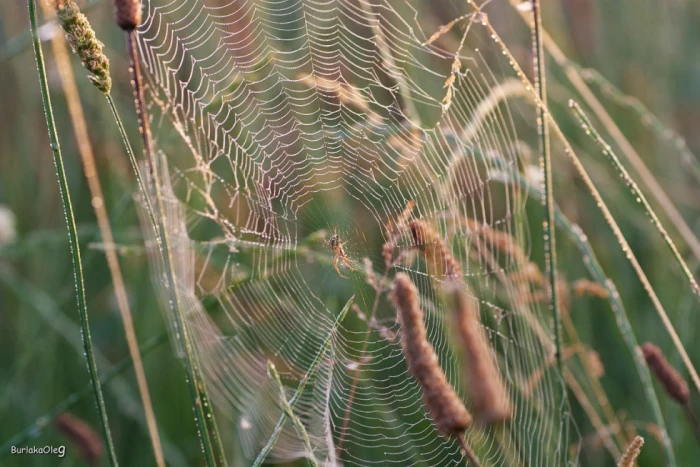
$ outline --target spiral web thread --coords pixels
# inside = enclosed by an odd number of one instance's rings
[[[558,465],[572,461],[568,445],[575,442],[568,407],[559,401],[560,380],[554,367],[549,315],[534,299],[538,282],[521,279],[532,272],[524,195],[496,175],[528,168],[524,156],[534,137],[531,122],[516,136],[516,122],[534,118],[534,108],[510,103],[527,93],[480,24],[488,19],[465,3],[466,11],[455,11],[425,32],[422,12],[432,11],[430,3],[393,1],[146,1],[139,45],[147,82],[147,100],[164,181],[164,222],[174,251],[176,279],[191,336],[230,449],[237,435],[245,458],[254,459],[279,420],[278,388],[265,371],[268,359],[276,364],[290,399],[325,339],[333,332],[331,345],[293,410],[307,430],[315,458],[331,465],[464,465],[457,441],[438,435],[422,404],[419,386],[407,371],[394,310],[388,298],[382,245],[389,239],[388,226],[399,226],[409,218],[422,219],[437,229],[462,267],[465,291],[479,303],[481,319],[513,407],[511,420],[502,426],[471,426],[465,437],[485,465]],[[388,276],[399,270],[408,272],[419,289],[428,335],[448,379],[469,407],[469,386],[440,291],[441,277],[427,268],[404,231],[393,252],[402,258]],[[291,423],[287,423],[270,457],[280,460],[311,456]],[[327,241],[337,233],[346,256],[336,273]],[[355,308],[334,331],[334,319],[350,295],[355,295]],[[460,21],[434,43],[423,45],[442,23],[461,17]],[[158,285],[164,284],[161,265],[154,255]]]

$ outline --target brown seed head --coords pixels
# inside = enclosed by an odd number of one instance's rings
[[[687,383],[673,367],[669,363],[660,349],[654,344],[647,342],[640,348],[649,367],[661,383],[669,396],[680,404],[684,405],[689,402],[690,392]]]
[[[438,233],[431,225],[424,221],[420,220],[411,220],[408,224],[412,239],[413,246],[417,247],[422,253],[425,259],[431,274],[439,276],[445,276],[449,279],[458,280],[462,278],[462,271],[460,266]]]
[[[104,451],[101,438],[95,430],[83,420],[69,413],[65,412],[59,415],[55,418],[54,423],[57,429],[77,447],[80,458],[90,465],[96,465],[102,456]]]
[[[114,0],[115,10],[115,18],[119,27],[126,31],[132,31],[141,24],[142,17],[141,4],[141,0]]]
[[[418,293],[415,286],[408,275],[404,273],[398,273],[393,282],[392,299],[398,311],[398,319],[401,326],[401,345],[406,358],[409,370],[416,379],[422,391],[424,404],[437,428],[444,436],[456,436],[464,432],[472,424],[472,417],[446,378],[433,348],[427,339],[423,311],[419,308]]]
[[[492,424],[502,422],[510,418],[511,414],[511,405],[507,395],[507,391],[495,361],[486,335],[480,324],[478,305],[475,300],[467,296],[464,284],[455,284],[449,292],[452,305],[455,327],[466,358],[466,372],[470,398],[476,419],[483,424]]]
[[[632,467],[640,453],[642,445],[644,444],[644,438],[640,436],[636,436],[628,446],[623,454],[623,455],[618,463],[618,467]]]
[[[103,52],[103,44],[98,40],[86,17],[81,13],[74,0],[55,0],[58,20],[74,53],[78,56],[84,66],[90,74],[89,78],[98,89],[106,94],[110,92],[111,86],[111,79],[109,71],[109,61]]]

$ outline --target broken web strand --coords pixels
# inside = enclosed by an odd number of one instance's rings
[[[545,115],[550,121],[552,127],[565,148],[564,152],[572,163],[587,187],[603,214],[606,221],[611,228],[624,252],[631,263],[651,300],[665,327],[672,339],[677,350],[681,355],[686,366],[692,374],[694,369],[674,328],[631,249],[620,229],[595,186],[556,122],[547,109],[543,107],[545,111]],[[652,410],[656,423],[659,427],[668,465],[676,465],[670,438],[666,429],[658,400],[653,393],[652,379],[644,360],[636,361],[642,357],[638,347],[631,347],[630,351],[636,355],[635,362],[644,368],[639,368]],[[492,34],[492,38],[501,46],[503,53],[509,57],[510,63],[528,89],[532,88],[527,78],[494,29],[489,23],[483,23]],[[537,104],[542,104],[534,91],[531,96]],[[635,341],[632,334],[626,341],[630,345]]]
[[[700,289],[692,273],[680,254],[670,236],[660,222],[656,214],[637,185],[626,170],[615,153],[592,125],[590,121],[579,105],[574,100],[570,100],[569,105],[570,109],[577,119],[586,133],[599,145],[603,153],[613,164],[619,173],[625,184],[636,199],[637,203],[641,203],[652,224],[661,235],[686,277],[690,286],[692,292],[696,297],[696,299],[700,299]],[[700,390],[700,386],[696,383],[696,387]]]
[[[280,261],[276,261],[272,263],[265,261],[256,262],[254,271],[261,280],[259,284],[248,285],[246,289],[240,291],[239,294],[248,293],[249,290],[258,288],[262,291],[262,288],[275,283],[282,285],[280,278],[282,278],[286,281],[293,278],[291,270],[300,264],[296,262],[302,255],[294,254],[286,257],[282,256]],[[177,124],[182,125],[182,133],[191,137],[185,140],[186,144],[191,144],[193,148],[193,155],[198,156],[206,152],[206,144],[218,137],[212,128],[204,126],[198,127],[206,129],[212,133],[205,135],[203,130],[201,135],[195,131],[194,124],[181,119]],[[422,452],[416,459],[424,458],[426,463],[434,465],[442,457],[450,453],[450,451],[445,451],[444,444],[440,445],[432,441],[435,435],[426,429],[422,429],[418,442]],[[273,167],[271,175],[277,178],[276,183],[292,179],[287,177],[288,174],[293,174],[301,179],[304,183],[303,189],[318,191],[321,187],[317,185],[313,185],[313,180],[309,178],[304,178],[306,169],[314,166],[314,158],[317,157],[311,150],[307,150],[309,155],[304,164],[296,167],[291,167],[284,173]],[[445,150],[433,141],[438,138],[447,138],[443,132],[433,131],[428,131],[424,138],[428,140],[427,145],[432,159],[427,159],[424,163],[424,173],[431,174],[437,170],[443,170],[445,162],[440,157],[440,151]],[[202,100],[206,106],[210,102],[202,95],[195,95],[194,93],[202,91],[205,87],[210,85],[208,82],[202,83],[201,87],[196,83],[186,87],[190,96],[197,97],[191,101],[184,99],[180,99],[172,94],[167,100],[162,102],[166,108],[180,109],[197,106]],[[513,138],[512,134],[501,133],[503,130],[496,125],[502,124],[503,119],[493,119],[483,125],[489,132],[499,132],[494,135],[486,135],[483,130],[477,132],[477,138],[481,139],[480,144],[491,149],[496,145],[491,141],[503,139],[504,145]],[[181,187],[192,187],[191,180],[197,179],[200,175],[208,177],[212,176],[212,171],[204,165],[208,162],[199,159],[197,162],[197,167],[193,170],[184,169],[174,173],[174,180],[179,182]],[[277,121],[277,117],[285,115],[285,107],[269,108],[270,101],[264,101],[265,94],[262,92],[257,92],[249,102],[253,102],[259,113],[261,119],[269,119],[269,121]],[[518,400],[522,409],[519,413],[527,412],[528,405],[540,407],[550,407],[551,402],[553,401],[554,393],[551,387],[552,383],[549,379],[543,383],[544,390],[535,397],[542,397],[541,401],[528,400],[524,398]],[[269,144],[263,140],[254,141],[256,137],[255,132],[262,135],[259,131],[260,127],[255,121],[249,120],[246,125],[256,131],[245,129],[243,135],[239,132],[239,128],[236,128],[234,134],[240,136],[239,141],[255,142],[247,147],[245,151],[257,150],[265,144]],[[520,352],[521,346],[527,355],[532,349],[538,349],[541,344],[516,335],[512,338],[514,342],[507,341],[508,355],[512,358]],[[415,60],[413,54],[417,52],[410,50],[407,51],[401,48],[406,46],[406,42],[397,41],[396,31],[392,31],[394,36],[388,36],[387,42],[394,53],[394,57],[395,61],[402,60],[406,63],[407,57],[411,60]],[[530,431],[535,432],[539,430],[551,429],[553,432],[557,427],[547,427],[548,419],[552,417],[547,410],[540,410],[541,419],[523,417],[519,419],[518,425],[526,426],[528,422],[532,423],[531,427],[535,427]],[[371,379],[364,380],[369,384],[376,384],[382,380],[378,379],[376,380],[372,378],[383,378],[383,374],[376,369],[384,367],[390,369],[397,365],[393,360],[386,359],[386,363],[382,364],[380,359],[386,358],[375,350],[371,356],[378,360],[373,371],[366,373]],[[406,200],[399,198],[393,199],[385,197],[385,203],[389,203],[388,207],[380,208],[376,213],[379,222],[383,222],[393,212],[397,212],[403,209]],[[432,199],[428,196],[423,195],[420,200],[419,204],[422,215],[433,216],[443,210],[440,200],[436,199]],[[536,448],[532,448],[526,433],[520,431],[516,437],[522,438],[523,453],[524,457],[532,459],[533,463],[544,459],[536,456],[544,456],[543,451]],[[235,222],[242,226],[245,222],[245,218],[240,220],[234,218],[226,219],[220,214],[213,211],[207,212],[199,207],[199,210],[192,209],[191,214],[204,218],[215,219],[225,227],[227,222]],[[513,379],[518,379],[518,371],[526,370],[537,361],[537,357],[524,355],[521,363],[510,362],[516,366],[508,370]],[[241,153],[234,152],[233,146],[228,146],[229,150],[223,152],[226,157],[220,157],[221,163],[225,160],[233,165],[250,163],[243,158]],[[351,172],[350,168],[335,160],[331,159],[331,162],[323,162],[325,171],[331,173],[336,172],[341,173],[347,177]],[[405,397],[401,398],[401,394],[406,394],[406,390],[410,388],[402,381],[400,384],[396,383],[388,387],[386,393],[396,398],[396,402],[402,402]],[[472,83],[473,87],[465,92],[471,92],[473,96],[478,96],[480,101],[482,96],[487,95],[493,83]],[[328,132],[317,131],[314,127],[301,133],[305,141],[317,140],[320,138],[328,137]],[[426,99],[426,94],[407,76],[406,81],[411,88],[412,93],[416,102]],[[212,193],[210,188],[206,188],[200,192],[193,188],[188,190],[188,194],[182,196],[187,204],[195,204],[190,200],[201,194],[208,196]],[[394,405],[394,408],[390,408],[385,410],[379,415],[370,414],[373,417],[381,416],[385,421],[391,418],[396,418],[396,405],[387,397],[388,404],[386,406]],[[404,438],[408,439],[406,425],[399,421],[397,425],[399,428],[397,434],[390,434],[396,438],[388,440],[394,444],[394,441],[400,441]],[[195,19],[203,15],[196,4],[184,4],[179,8],[183,11],[193,8],[192,15],[186,20]],[[255,248],[260,254],[259,259],[266,260],[279,256],[263,253],[272,249],[264,243],[262,243]],[[156,59],[156,49],[144,46],[144,62],[153,64]],[[500,225],[509,228],[505,220],[497,220],[486,218],[479,221],[484,224],[495,227]],[[162,75],[164,79],[160,85],[156,80],[153,85],[167,87],[170,92],[176,92],[177,85],[166,84],[166,81],[170,79],[167,72]],[[433,333],[432,337],[437,341],[436,345],[445,350],[446,348],[444,337],[433,328],[431,332]],[[268,291],[255,296],[265,303],[272,302],[278,299]],[[383,124],[380,126],[371,127],[370,122],[365,122],[366,127],[378,135],[380,131],[390,128],[389,124]],[[195,35],[187,39],[188,47],[200,47],[203,42]],[[293,64],[288,61],[284,61],[274,66],[276,71],[284,70],[287,67],[294,71]],[[355,431],[355,445],[360,443],[369,445],[373,440],[363,436],[359,437]],[[491,207],[488,200],[478,199],[474,204],[487,211]],[[214,22],[221,26],[226,24],[230,19],[203,21],[203,27],[206,28]],[[293,190],[297,190],[300,185],[288,184],[281,194],[293,194]],[[361,400],[361,404],[358,411],[354,412],[361,416],[369,406],[365,396],[365,400]],[[427,283],[431,282],[424,279],[421,282],[421,287],[426,295],[430,296],[432,293]],[[491,442],[490,438],[494,432],[490,431],[479,435],[486,445]],[[189,81],[187,65],[179,69],[184,83]],[[233,198],[245,192],[245,187],[241,185],[231,191]],[[280,22],[284,17],[277,14],[275,25],[284,25],[287,29],[289,23]],[[420,180],[411,180],[411,188],[418,189],[423,182]],[[366,13],[360,14],[358,9],[350,11],[357,18],[364,18]],[[487,278],[494,273],[475,270],[472,274],[476,277],[480,274],[488,274]],[[294,160],[289,153],[294,152],[292,147],[287,153],[287,160],[290,164],[294,164]],[[349,114],[343,114],[343,125],[344,127],[351,117]],[[304,314],[300,314],[298,318],[300,320],[296,325],[297,327],[303,325]],[[321,95],[321,90],[314,89],[311,97],[317,97]],[[359,463],[362,465],[368,465],[360,460],[351,458],[350,463]],[[392,11],[387,5],[382,4],[381,12]],[[420,405],[416,405],[415,402],[411,402],[411,410],[420,409]],[[438,317],[441,311],[439,307],[432,313],[434,317]],[[408,147],[410,140],[404,136],[403,146]],[[167,22],[163,22],[158,26],[163,30],[168,27]],[[464,227],[460,227],[461,234],[466,238],[467,232]],[[299,118],[298,123],[305,114],[300,113],[296,113],[294,118]],[[239,121],[245,122],[246,113],[241,113]],[[459,99],[464,99],[465,94],[461,94],[456,97],[455,102],[459,102]],[[342,161],[353,161],[352,157],[346,157],[343,154]],[[270,172],[269,162],[265,162],[265,172]],[[344,42],[338,42],[337,36],[333,36],[333,43],[344,44]],[[259,56],[264,58],[267,62],[270,54],[266,53]],[[216,69],[212,68],[207,70],[213,77]],[[469,81],[462,76],[460,76],[461,84]],[[372,85],[380,87],[374,76]],[[247,363],[250,359],[250,354],[246,351],[245,355]],[[269,2],[259,2],[264,7],[269,7]],[[253,316],[248,319],[261,319],[264,315],[260,316]],[[238,248],[238,241],[235,243],[231,242],[230,246]],[[332,145],[326,149],[333,156]],[[487,296],[484,300],[485,305],[492,299]],[[451,366],[450,374],[455,375],[454,366]],[[353,47],[352,51],[363,51],[361,48]],[[279,33],[283,28],[277,27],[274,33]],[[236,35],[238,39],[242,38],[245,34],[241,33]],[[227,300],[231,298],[228,293],[222,298]],[[527,316],[536,310],[527,309]],[[337,6],[333,6],[333,14],[337,13]],[[279,94],[286,92],[292,92],[288,89],[283,89]],[[357,354],[353,354],[350,359],[355,361]],[[275,77],[271,81],[277,81],[279,75],[272,75]],[[154,70],[153,75],[160,73],[160,69]],[[257,75],[255,79],[259,79],[267,75]],[[507,154],[509,150],[501,148],[503,153]],[[312,4],[313,8],[317,9],[319,4]],[[218,361],[217,366],[223,367],[222,362]],[[505,313],[509,315],[513,312],[508,309]],[[178,58],[171,63],[178,64],[179,60]],[[152,102],[159,105],[154,96]],[[299,357],[295,356],[294,363],[298,362]],[[303,110],[308,113],[308,104]],[[256,102],[254,97],[257,97],[262,100]],[[360,179],[356,181],[362,184],[364,180]],[[367,186],[369,192],[374,186]],[[527,335],[532,331],[522,331]],[[542,441],[538,439],[532,439],[538,443]],[[445,462],[449,462],[450,457],[446,457]],[[232,69],[230,66],[225,68],[227,71]],[[223,95],[224,98],[229,99],[232,97]],[[459,91],[463,86],[454,88]],[[479,88],[479,85],[485,85],[485,88]],[[459,107],[453,104],[453,110]],[[437,446],[427,448],[429,441],[431,446]],[[469,156],[464,161],[470,162]],[[318,43],[314,43],[314,47],[318,47]],[[462,195],[468,200],[466,193]],[[282,451],[281,455],[289,455]],[[298,112],[294,107],[292,112]],[[326,130],[333,128],[326,126]],[[337,185],[337,181],[333,181],[334,185]],[[216,79],[221,79],[221,76],[217,76]],[[450,58],[442,56],[441,59]],[[386,23],[382,27],[386,29]],[[466,78],[473,79],[469,75]],[[386,167],[378,167],[386,170]],[[375,172],[379,178],[379,172]],[[296,194],[293,198],[299,198]],[[269,337],[262,334],[261,337]],[[373,11],[379,10],[381,8],[377,8]],[[495,339],[506,339],[497,337]],[[532,358],[531,362],[526,360]],[[310,8],[306,13],[311,12]],[[432,167],[427,164],[434,164]],[[217,172],[214,176],[220,175]],[[558,409],[553,412],[560,412]],[[403,37],[398,38],[403,41]],[[425,62],[425,58],[420,59]],[[222,242],[222,246],[227,244]],[[362,339],[357,339],[358,343]],[[451,379],[456,379],[453,375]],[[335,385],[330,389],[335,389]],[[526,449],[531,449],[529,453]],[[305,362],[304,367],[308,366]],[[188,128],[187,125],[193,125]],[[279,183],[275,186],[281,186]],[[195,339],[199,341],[200,337]],[[222,64],[226,64],[225,60]],[[401,376],[405,379],[405,375]],[[421,421],[420,418],[416,421]],[[266,86],[270,84],[269,81]],[[493,140],[486,139],[493,138]],[[400,125],[397,126],[401,129]]]

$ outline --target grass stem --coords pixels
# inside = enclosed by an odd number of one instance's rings
[[[176,335],[184,352],[183,362],[187,376],[187,381],[200,443],[208,467],[214,467],[220,464],[226,465],[224,452],[203,379],[198,366],[196,352],[191,340],[182,305],[178,287],[174,274],[174,264],[165,219],[166,214],[163,202],[158,161],[153,147],[143,91],[143,85],[138,56],[138,49],[134,30],[127,33],[127,41],[137,114],[138,114],[147,168],[147,178],[153,185],[153,195],[155,199],[153,216],[157,222],[156,237],[158,241],[169,286],[170,301],[175,321]]]
[[[88,370],[91,380],[103,438],[110,465],[114,466],[118,465],[109,425],[105,404],[93,351],[88,318],[86,297],[84,285],[80,248],[71,200],[57,132],[54,119],[42,49],[38,33],[36,5],[36,0],[28,0],[28,7],[33,46],[41,88],[41,92],[55,166],[59,184],[59,189],[64,209],[65,219],[67,223],[80,321],[84,348],[87,362]]]
[[[535,72],[535,87],[539,97],[539,102],[537,106],[537,123],[541,156],[540,161],[540,166],[543,172],[543,202],[545,209],[544,238],[544,249],[546,273],[549,278],[546,282],[553,322],[557,367],[559,374],[563,375],[564,368],[562,350],[562,336],[557,287],[557,258],[554,217],[554,198],[552,178],[552,167],[549,132],[549,122],[545,115],[547,103],[546,72],[542,38],[542,30],[541,7],[539,0],[531,0],[533,19],[533,57]],[[565,380],[561,378],[562,402],[567,401],[567,392]],[[566,423],[563,435],[565,444],[568,444],[568,423]]]
[[[60,77],[84,172],[87,180],[93,207],[103,242],[109,246],[114,245],[114,237],[105,204],[105,200],[90,139],[87,125],[65,41],[62,35],[57,34],[52,38],[51,43]],[[104,250],[114,289],[115,296],[122,321],[129,352],[134,364],[134,370],[157,466],[164,467],[165,463],[162,447],[145,373],[138,349],[138,342],[134,328],[133,319],[117,254],[114,248],[109,247]],[[45,16],[49,17],[55,14],[46,2],[41,2]]]

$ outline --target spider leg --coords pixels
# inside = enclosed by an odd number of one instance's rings
[[[346,257],[340,257],[340,262],[341,260],[343,264],[351,270],[355,272],[356,268],[352,266],[352,265]]]
[[[339,260],[343,259],[341,257],[336,255],[333,261],[333,266],[337,272],[340,277],[348,279],[346,278],[348,277],[343,276],[338,266]]]

